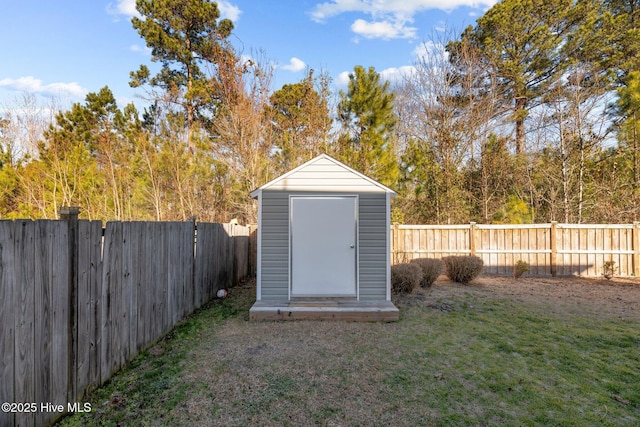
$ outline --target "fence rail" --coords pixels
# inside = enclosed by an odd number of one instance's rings
[[[86,393],[103,383],[120,367],[171,329],[178,321],[211,298],[219,288],[228,287],[248,273],[249,245],[249,228],[236,225],[199,223],[196,231],[194,222],[108,222],[103,234],[102,222],[79,220],[72,214],[64,221],[37,220],[0,221],[0,402],[34,402],[37,406],[36,412],[0,413],[0,426],[40,426],[52,423],[60,414],[41,411],[39,405],[47,402],[67,408],[67,404],[80,401]]]
[[[503,225],[468,224],[464,225],[393,225],[391,229],[392,263],[398,263],[421,257],[436,258],[452,255],[476,255],[484,260],[486,274],[512,275],[515,263],[521,259],[530,265],[529,275],[557,276],[561,275],[601,276],[605,262],[614,262],[616,276],[640,276],[640,223],[626,224],[559,224],[554,222],[547,224]]]

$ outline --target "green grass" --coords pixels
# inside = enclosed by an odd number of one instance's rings
[[[107,426],[150,425],[407,425],[461,426],[496,425],[551,426],[640,426],[640,321],[557,310],[542,303],[518,302],[501,295],[453,287],[443,289],[447,300],[429,295],[419,304],[401,305],[401,321],[390,324],[364,324],[325,322],[293,322],[250,324],[247,320],[253,289],[240,290],[194,314],[152,350],[141,355],[89,398],[94,410],[89,414],[79,414],[63,419],[62,426],[95,425]]]
[[[551,316],[532,308],[501,301],[493,301],[473,308],[433,315],[414,308],[407,315],[414,323],[424,319],[431,324],[432,333],[421,335],[405,334],[398,344],[411,351],[407,361],[396,368],[388,378],[406,378],[395,394],[407,393],[438,412],[437,425],[505,425],[632,425],[640,421],[640,336],[637,322],[574,317],[569,319]]]
[[[226,319],[242,316],[240,306],[247,304],[248,295],[241,295],[234,299],[214,300],[177,324],[173,330],[152,347],[138,356],[100,388],[94,391],[86,400],[92,403],[92,412],[68,416],[59,421],[58,426],[145,426],[174,425],[178,423],[171,414],[172,410],[185,401],[194,390],[181,380],[181,375],[188,363],[187,356],[192,349],[200,344],[199,337],[208,330]]]

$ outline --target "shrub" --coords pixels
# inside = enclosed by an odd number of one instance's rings
[[[443,261],[439,259],[420,258],[414,259],[410,262],[419,266],[422,270],[422,279],[420,283],[420,287],[426,288],[431,287],[443,271],[444,267]]]
[[[483,260],[476,256],[449,256],[442,259],[445,265],[446,275],[453,281],[466,284],[473,280],[482,272],[483,266]]]
[[[524,273],[529,271],[530,267],[528,263],[524,261],[520,260],[518,261],[517,261],[514,267],[514,277],[517,279],[521,277]]]
[[[615,261],[611,260],[610,261],[606,261],[603,265],[602,270],[603,268],[603,276],[608,280],[612,278],[614,276],[615,272]]]
[[[410,294],[415,288],[419,286],[422,279],[422,269],[416,264],[403,263],[391,266],[391,283],[393,292],[397,294]]]

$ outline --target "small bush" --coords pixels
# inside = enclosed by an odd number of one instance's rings
[[[445,265],[446,275],[453,281],[466,284],[475,279],[483,270],[483,260],[476,256],[449,256],[442,259]]]
[[[615,271],[615,261],[610,260],[604,263],[602,268],[603,270],[603,276],[608,280],[609,280],[614,277]]]
[[[397,294],[409,294],[416,288],[419,286],[422,279],[422,269],[416,264],[403,263],[391,266],[391,283],[393,292]]]
[[[518,261],[517,261],[514,267],[514,277],[517,279],[521,277],[524,273],[529,271],[530,267],[528,263],[524,261],[520,260]]]
[[[414,259],[410,262],[417,265],[422,269],[422,279],[420,283],[420,287],[426,288],[431,287],[433,284],[442,273],[444,268],[444,264],[442,260],[438,259],[421,258],[417,259]]]

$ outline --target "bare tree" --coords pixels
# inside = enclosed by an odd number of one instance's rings
[[[451,60],[446,50],[443,35],[424,43],[422,53],[416,62],[413,70],[396,89],[399,120],[398,131],[401,137],[405,154],[408,147],[419,150],[423,155],[411,154],[414,161],[428,161],[437,164],[438,175],[427,178],[440,181],[432,188],[435,196],[433,211],[439,221],[448,223],[468,220],[472,195],[463,183],[462,169],[480,155],[485,142],[495,124],[492,120],[496,106],[495,91],[478,91],[478,80],[484,80],[483,88],[491,85],[492,76],[483,69],[472,49],[465,49],[464,45],[459,45],[455,60]],[[414,165],[404,164],[409,174],[426,165]],[[490,195],[486,193],[482,195],[484,205]],[[412,185],[425,185],[415,181]]]
[[[44,131],[54,120],[55,115],[59,108],[57,99],[51,98],[48,105],[39,100],[33,93],[24,92],[10,101],[0,104],[1,116],[4,122],[2,142],[6,149],[11,152],[14,161],[28,157],[36,158],[38,154],[38,143],[41,139]]]
[[[606,85],[598,75],[589,73],[586,68],[574,67],[565,75],[556,81],[546,98],[546,103],[541,107],[547,118],[548,127],[544,130],[553,132],[549,139],[554,142],[553,149],[556,153],[561,188],[563,217],[564,222],[574,222],[581,223],[585,217],[585,209],[597,202],[594,198],[593,188],[589,192],[587,187],[590,183],[586,178],[586,172],[589,166],[588,161],[601,151],[603,142],[608,138],[611,129],[606,108],[611,95]]]
[[[211,147],[215,158],[222,162],[228,169],[228,175],[233,179],[234,184],[228,194],[230,198],[229,214],[247,222],[256,222],[257,213],[249,197],[249,192],[270,179],[268,164],[270,154],[273,147],[268,133],[267,116],[264,110],[268,102],[273,68],[260,52],[250,59],[244,59],[239,55],[227,56],[224,61],[218,61],[218,69],[210,83],[220,102],[217,114],[210,127]]]

